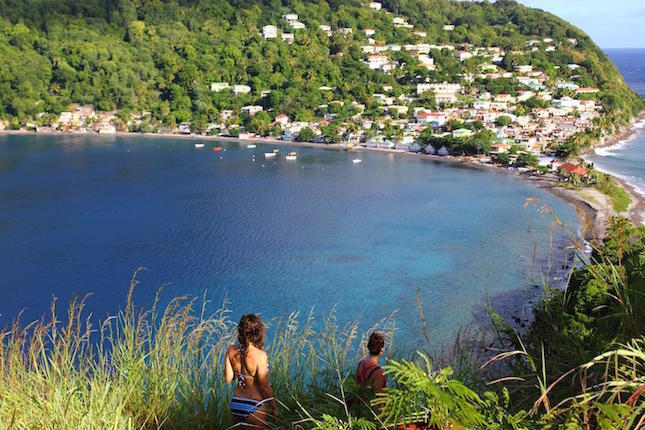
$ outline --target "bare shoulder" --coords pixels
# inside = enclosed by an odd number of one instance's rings
[[[266,363],[268,361],[268,357],[265,351],[261,349],[254,348],[253,354],[253,358],[254,360],[258,365]]]
[[[238,349],[237,345],[234,344],[230,346],[229,347],[226,353],[226,356],[230,359],[237,355],[238,351]]]

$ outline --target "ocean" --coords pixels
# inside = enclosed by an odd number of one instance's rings
[[[612,146],[596,149],[595,154],[584,157],[587,160],[593,162],[598,169],[612,174],[623,179],[632,186],[639,193],[645,196],[645,120],[635,124],[635,133],[628,138]],[[640,95],[645,98],[645,49],[614,49],[605,51],[623,75],[628,85]]]
[[[158,289],[163,286],[162,303],[177,295],[205,296],[209,302],[206,310],[213,311],[227,298],[234,319],[244,312],[259,312],[267,319],[293,312],[308,313],[312,307],[319,318],[335,308],[340,324],[359,317],[366,327],[395,312],[399,345],[419,342],[423,330],[415,303],[418,290],[434,345],[450,340],[460,327],[475,321],[487,297],[509,314],[528,309],[527,299],[541,282],[538,263],[547,261],[550,218],[523,204],[532,196],[551,206],[572,228],[578,228],[574,209],[564,202],[512,175],[469,169],[412,156],[378,153],[359,153],[363,163],[352,164],[355,154],[328,149],[282,146],[275,161],[263,157],[274,146],[258,144],[256,150],[237,143],[220,143],[226,150],[216,153],[210,140],[202,150],[194,147],[195,140],[154,137],[46,136],[0,136],[0,325],[5,326],[23,309],[22,321],[30,321],[47,313],[53,296],[61,313],[72,297],[88,294],[86,310],[98,319],[117,312],[123,305],[134,270],[143,267],[134,296],[136,303],[149,308]],[[285,161],[284,152],[293,149],[299,154],[296,162]],[[565,246],[562,233],[555,231],[555,247]]]

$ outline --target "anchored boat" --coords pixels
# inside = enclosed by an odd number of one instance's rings
[[[296,160],[297,156],[296,152],[292,152],[294,151],[290,152],[286,155],[286,160],[287,160],[291,161]]]

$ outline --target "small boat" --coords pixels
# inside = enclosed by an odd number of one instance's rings
[[[273,152],[277,154],[278,152],[279,154],[279,149],[275,148],[274,147]]]
[[[195,143],[194,147],[198,149],[204,148],[205,145],[202,143]]]
[[[265,155],[265,158],[272,158],[276,156],[276,153],[274,152],[267,152],[263,155]]]
[[[360,159],[356,158],[351,161],[355,164],[361,163],[363,161]]]
[[[216,152],[218,152],[222,151],[223,148],[218,146],[217,147],[213,147],[213,151]]]
[[[257,147],[256,146],[255,144],[247,144],[247,148],[249,149],[253,149]]]
[[[285,159],[291,161],[296,160],[297,156],[296,152],[290,152],[286,155]]]

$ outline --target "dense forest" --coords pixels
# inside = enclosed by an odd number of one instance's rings
[[[366,117],[377,117],[381,112],[373,94],[382,91],[383,85],[391,85],[393,94],[409,93],[417,82],[460,82],[467,88],[484,88],[497,93],[514,88],[509,80],[467,82],[460,77],[477,69],[482,60],[475,57],[461,63],[448,50],[432,50],[436,71],[419,66],[417,59],[404,51],[391,53],[402,66],[394,73],[383,73],[366,68],[360,46],[368,43],[363,29],[375,29],[376,44],[403,43],[457,44],[468,42],[474,46],[502,48],[507,53],[501,65],[509,71],[519,64],[530,64],[554,78],[572,75],[565,65],[575,63],[583,66],[575,71],[578,84],[599,87],[605,114],[599,126],[606,130],[625,122],[643,108],[643,101],[628,88],[616,68],[585,33],[553,15],[506,0],[491,2],[462,2],[446,0],[384,0],[382,10],[371,10],[364,1],[315,1],[129,0],[0,0],[0,117],[16,127],[31,119],[43,125],[74,103],[92,105],[101,111],[116,111],[124,120],[148,111],[152,121],[171,126],[190,121],[196,130],[217,119],[221,111],[258,103],[271,113],[285,113],[295,120],[312,121],[320,106],[331,100],[364,103]],[[249,95],[210,91],[210,83],[220,81],[251,86]],[[291,45],[279,38],[264,40],[261,27],[270,24],[295,34]],[[552,52],[526,50],[528,39],[550,37],[559,48]],[[413,27],[426,33],[422,37],[392,24],[392,16],[404,16]],[[287,13],[296,13],[307,28],[292,31],[281,17]],[[349,107],[334,113],[347,117],[353,113]],[[333,32],[330,36],[318,26],[329,25]],[[443,31],[446,24],[454,25],[454,31]],[[351,33],[336,30],[351,27]],[[510,53],[525,50],[521,56]],[[320,90],[321,85],[334,91]]]

